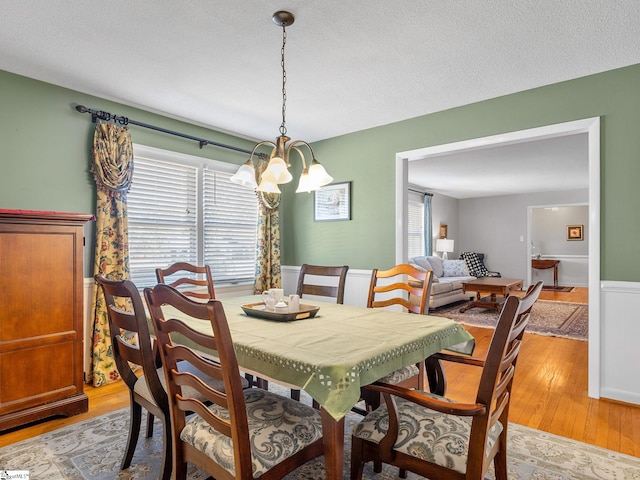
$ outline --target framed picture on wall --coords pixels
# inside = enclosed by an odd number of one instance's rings
[[[351,182],[343,182],[328,185],[314,192],[314,221],[331,221],[350,220],[350,190]]]
[[[448,225],[444,224],[440,224],[439,233],[439,238],[443,239],[447,238],[448,234]]]
[[[567,225],[567,240],[570,241],[581,241],[584,239],[583,234],[583,225]]]

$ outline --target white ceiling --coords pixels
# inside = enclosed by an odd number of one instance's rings
[[[408,176],[411,184],[431,193],[437,193],[460,199],[490,196],[587,189],[589,185],[588,154],[588,139],[586,133],[534,140],[493,147],[482,147],[460,152],[435,155],[422,159],[409,162]]]
[[[73,0],[3,0],[0,18],[0,69],[252,139],[275,139],[281,122],[281,29],[273,24],[271,15],[282,8],[295,14],[297,21],[287,29],[286,65],[287,73],[287,125],[290,138],[315,141],[561,81],[640,63],[640,2],[636,0],[489,0],[480,2],[420,0],[386,1],[218,0],[189,0],[111,0],[107,2]]]

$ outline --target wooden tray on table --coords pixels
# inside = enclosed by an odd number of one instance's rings
[[[320,308],[316,306],[305,304],[300,304],[298,311],[294,312],[281,313],[267,310],[263,301],[257,303],[253,303],[241,305],[241,307],[248,316],[270,320],[284,322],[306,319],[315,317]]]

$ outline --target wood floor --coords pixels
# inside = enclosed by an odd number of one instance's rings
[[[549,300],[566,302],[581,303],[588,304],[588,288],[582,287],[576,287],[570,292],[559,292],[549,291],[543,290],[540,295],[539,299],[544,300]]]
[[[602,399],[598,400],[587,398],[587,342],[526,333],[516,372],[510,416],[512,422],[634,456],[640,457],[640,407]],[[54,419],[0,434],[0,447],[13,443],[99,415],[128,406],[128,394],[122,382],[97,388],[86,386],[85,390],[89,398],[90,409],[88,413],[69,418]],[[476,388],[477,374],[462,366],[447,371],[449,397],[461,400],[469,400]],[[587,303],[587,289],[576,289],[572,293],[554,292],[542,292],[541,299]],[[467,327],[471,334],[476,338],[477,345],[476,356],[486,352],[492,329]]]

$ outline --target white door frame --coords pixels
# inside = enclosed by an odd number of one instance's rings
[[[407,262],[407,222],[408,162],[439,154],[472,150],[489,146],[496,146],[583,133],[588,133],[589,207],[589,321],[588,395],[593,398],[600,398],[600,367],[601,363],[600,306],[601,291],[600,284],[600,117],[593,117],[585,119],[551,125],[479,138],[396,153],[396,263]]]

